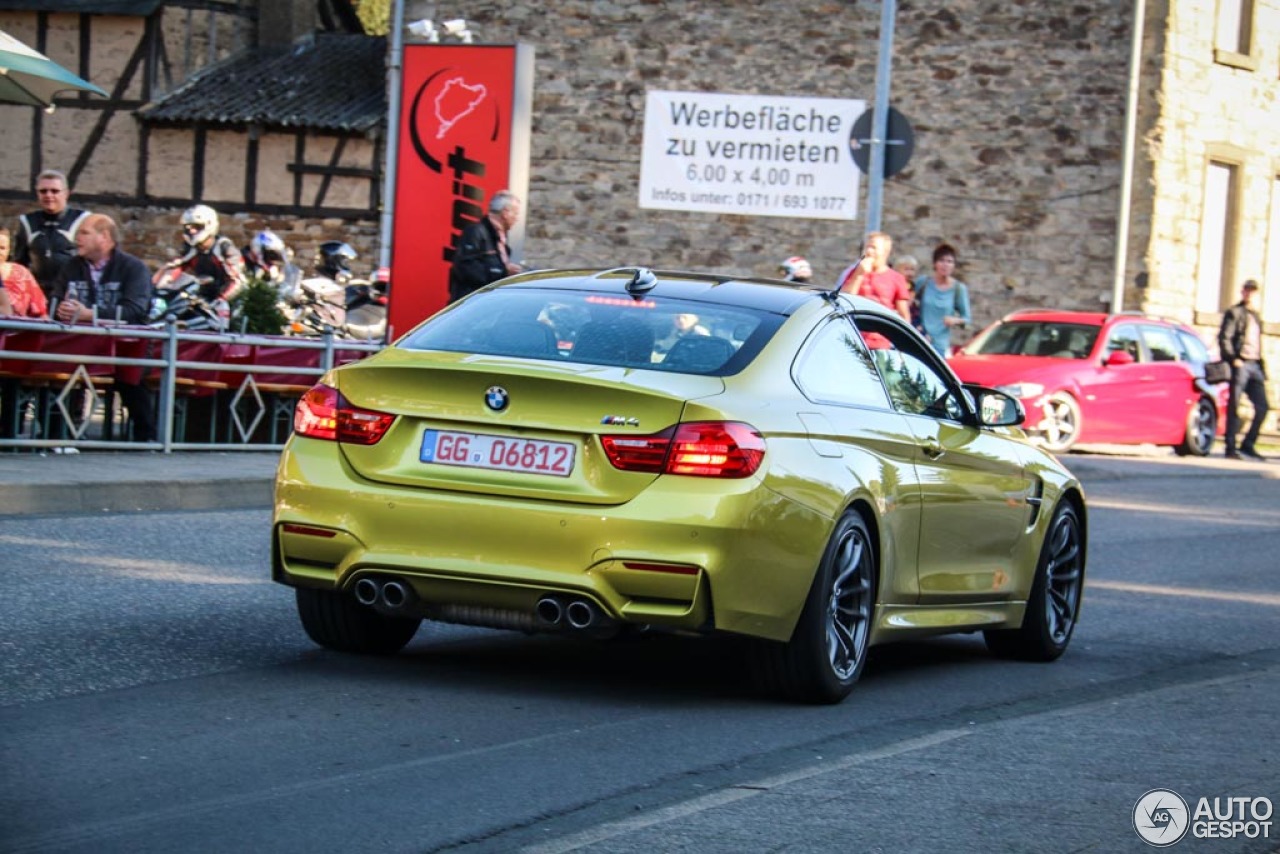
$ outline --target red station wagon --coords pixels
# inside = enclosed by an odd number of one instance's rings
[[[1215,437],[1225,433],[1226,386],[1205,383],[1204,367],[1211,360],[1207,347],[1193,328],[1174,321],[1128,313],[1112,314],[1071,311],[1024,310],[1012,313],[983,330],[970,344],[950,359],[950,365],[963,381],[993,387],[1020,399],[1026,410],[1025,431],[1048,450],[1061,453],[1080,443],[1154,444],[1172,446],[1179,455],[1205,456],[1211,451]]]

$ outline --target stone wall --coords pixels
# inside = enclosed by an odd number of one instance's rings
[[[904,1],[898,4],[892,101],[917,130],[914,161],[886,185],[883,223],[903,251],[925,258],[942,239],[957,245],[979,325],[1019,306],[1100,307],[1109,289],[1118,182],[1130,2],[1115,0],[1065,7],[1028,1],[941,3]],[[799,253],[811,259],[819,279],[831,279],[845,266],[864,229],[865,202],[855,223],[639,210],[636,190],[646,88],[873,99],[878,46],[879,8],[830,0],[699,2],[692,0],[572,0],[515,4],[483,0],[468,4],[465,14],[482,42],[528,42],[536,47],[532,177],[526,252],[538,265],[637,263],[772,275],[780,258]],[[180,181],[186,162],[158,143],[153,168]],[[113,180],[132,180],[124,162],[108,171]],[[64,162],[69,151],[46,153],[46,162]],[[171,183],[161,177],[148,177],[148,187]],[[142,211],[135,219],[153,221],[156,212]],[[109,17],[102,26],[126,26]]]
[[[377,266],[378,222],[374,219],[358,221],[327,219],[304,220],[241,213],[219,208],[221,231],[242,247],[259,231],[268,228],[277,232],[294,251],[297,263],[308,273],[313,269],[319,244],[328,240],[341,240],[350,244],[360,255],[352,267],[358,276],[368,276]],[[181,251],[179,226],[182,210],[155,207],[123,209],[111,206],[85,205],[95,211],[111,216],[121,227],[124,250],[143,259],[153,270]],[[34,203],[0,202],[0,222],[14,229],[18,215],[38,208]],[[70,205],[78,206],[77,200],[73,197]]]
[[[880,6],[839,0],[556,0],[472,0],[463,6],[408,0],[407,19],[466,17],[479,42],[531,44],[536,53],[526,256],[539,266],[643,264],[772,276],[780,259],[799,253],[809,258],[820,281],[830,281],[848,263],[865,228],[865,180],[855,222],[642,210],[637,200],[645,95],[649,89],[874,99]],[[976,328],[1020,307],[1103,309],[1110,307],[1120,196],[1132,1],[1104,0],[1066,4],[1024,0],[898,0],[891,101],[915,126],[915,152],[909,167],[885,185],[883,223],[902,251],[926,261],[940,240],[956,245],[973,300]],[[1218,316],[1193,312],[1206,151],[1225,144],[1240,152],[1244,178],[1241,195],[1239,277],[1280,278],[1280,213],[1280,165],[1279,0],[1254,0],[1257,72],[1213,63],[1213,0],[1147,0],[1139,93],[1138,134],[1123,306],[1194,321],[1211,341]],[[233,185],[243,185],[233,165],[232,178],[213,190],[227,232],[241,244],[263,225],[276,228],[307,262],[322,239],[346,239],[370,266],[378,253],[377,221],[275,220],[235,213]],[[130,250],[156,263],[174,252],[178,209],[117,210]],[[136,181],[128,115],[112,120],[101,166],[86,177],[85,192]],[[0,162],[5,186],[22,184],[32,156],[11,128],[15,107],[0,107]],[[179,186],[191,173],[184,147],[166,140],[158,133],[147,186]],[[72,160],[87,130],[59,112],[48,120],[47,164]],[[137,43],[130,18],[93,18],[94,62],[121,64],[109,40]],[[1280,280],[1265,289],[1269,356],[1280,365]],[[76,68],[75,16],[54,16],[58,33],[49,52]],[[210,135],[215,159],[242,157],[241,140],[233,133]],[[185,19],[165,11],[166,40],[175,52]],[[32,14],[0,13],[0,25],[23,38],[22,22]],[[0,203],[0,217],[10,220],[27,203]],[[221,33],[214,52],[223,53],[235,33]]]
[[[1070,6],[1032,2],[898,3],[891,102],[914,123],[917,147],[909,168],[886,184],[883,224],[904,251],[925,259],[943,239],[957,246],[979,325],[1021,306],[1101,309],[1109,298],[1122,140],[1130,1],[1113,0]],[[830,280],[845,266],[864,229],[865,202],[855,223],[641,210],[636,205],[645,90],[662,89],[874,99],[880,10],[873,4],[804,0],[792,3],[606,2],[569,1],[554,3],[469,3],[465,14],[484,41],[533,43],[537,49],[532,173],[526,250],[538,263],[638,263],[772,275],[779,260],[797,252],[810,258],[819,279]]]
[[[1023,0],[1004,2],[899,0],[891,100],[915,125],[915,158],[886,188],[883,221],[901,250],[925,259],[942,239],[957,245],[979,324],[1022,306],[1102,309],[1109,305],[1119,193],[1132,2],[1099,0],[1067,6]],[[831,279],[845,266],[864,228],[865,197],[854,223],[642,210],[636,204],[645,92],[648,88],[874,99],[879,29],[879,5],[825,0],[707,2],[703,0],[532,0],[521,4],[476,0],[464,9],[408,0],[407,17],[465,15],[480,42],[532,44],[537,52],[527,255],[539,265],[641,263],[772,275],[780,258],[798,253],[810,258],[820,279]],[[1233,71],[1203,73],[1215,3],[1149,0],[1139,133],[1144,137],[1134,195],[1125,308],[1150,304],[1165,314],[1188,303],[1176,286],[1195,265],[1196,246],[1187,224],[1202,181],[1202,155],[1182,138],[1225,121],[1223,138],[1240,139],[1251,130],[1260,136],[1259,151],[1274,150],[1275,115],[1256,122],[1251,111],[1204,106],[1206,96],[1276,100],[1274,73],[1267,91],[1232,92]],[[155,134],[148,187],[178,187],[190,173],[183,146],[166,143],[166,131]],[[94,62],[112,63],[112,41],[136,43],[138,20],[110,16],[94,20]],[[1257,0],[1257,29],[1266,68],[1275,65],[1276,2]],[[75,16],[52,16],[67,37],[54,40],[50,53],[76,67]],[[165,11],[166,40],[177,62],[186,13]],[[88,193],[105,181],[134,181],[131,162],[95,171]],[[212,135],[210,144],[229,162],[243,151],[236,134]],[[59,129],[66,151],[45,151],[45,162],[62,163],[76,151],[76,128]],[[227,180],[210,192],[230,210],[238,180]],[[30,162],[30,152],[7,151],[5,167]],[[113,146],[127,161],[134,151],[123,133]],[[0,25],[12,26],[34,16],[4,12]],[[1146,293],[1131,286],[1138,272],[1149,273]],[[207,36],[193,50],[198,60],[208,50]],[[217,47],[225,51],[234,34],[222,33]],[[1248,244],[1263,246],[1254,223]]]
[[[809,257],[820,280],[832,280],[847,263],[865,228],[865,199],[854,222],[641,210],[637,195],[645,91],[650,88],[874,99],[879,27],[878,6],[830,0],[699,2],[692,0],[534,0],[521,4],[480,0],[462,10],[481,42],[532,44],[536,49],[531,176],[526,253],[537,265],[641,263],[772,276],[780,259],[796,253]],[[960,252],[960,275],[970,284],[978,326],[1022,305],[1098,308],[1109,293],[1123,120],[1130,0],[1107,0],[1068,7],[1025,0],[944,3],[900,0],[897,14],[892,102],[915,125],[916,145],[912,163],[886,185],[882,226],[896,237],[898,250],[926,259],[939,241],[953,242]],[[147,187],[180,185],[190,172],[180,146],[171,146],[157,133]],[[143,210],[126,217],[126,227],[146,252],[163,243],[179,211]],[[81,190],[97,191],[103,181],[133,181],[129,136],[121,132],[113,147],[122,162],[86,175]],[[225,212],[235,209],[228,187],[243,183],[233,177],[207,193]],[[67,128],[67,152],[45,151],[45,162],[61,163],[73,156],[76,132]],[[210,137],[228,163],[243,155],[234,141]],[[93,22],[95,43],[123,24],[119,18]],[[439,19],[454,14],[436,3]]]

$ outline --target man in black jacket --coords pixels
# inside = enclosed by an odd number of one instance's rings
[[[104,214],[90,214],[83,222],[76,236],[78,255],[63,267],[50,295],[51,300],[57,300],[56,319],[64,323],[90,323],[96,318],[132,324],[145,323],[148,316],[152,289],[149,271],[144,262],[118,249],[119,231],[115,222]],[[138,376],[135,382],[127,382],[128,368],[116,374],[114,386],[128,410],[134,424],[136,441],[156,441],[155,417],[148,392]]]
[[[1232,369],[1226,428],[1226,457],[1234,459],[1246,457],[1258,460],[1265,459],[1256,451],[1255,443],[1269,409],[1265,388],[1265,365],[1262,356],[1262,322],[1251,304],[1258,290],[1257,281],[1249,280],[1242,285],[1240,302],[1230,308],[1224,315],[1218,338],[1220,358],[1230,364]],[[1248,396],[1254,411],[1252,421],[1237,451],[1236,438],[1241,426],[1237,407],[1241,396]]]
[[[70,191],[64,173],[50,169],[41,172],[36,181],[36,192],[40,210],[21,215],[14,239],[12,260],[29,268],[47,296],[57,278],[62,266],[76,256],[77,248],[75,237],[79,227],[88,215],[85,211],[68,207]]]
[[[489,283],[523,271],[523,267],[509,258],[506,236],[518,221],[521,211],[521,200],[509,190],[501,190],[492,197],[487,217],[469,225],[462,232],[459,244],[453,257],[449,280],[449,302],[455,302]]]

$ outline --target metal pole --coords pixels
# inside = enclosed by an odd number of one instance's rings
[[[1114,314],[1124,309],[1125,278],[1128,252],[1130,217],[1135,151],[1136,123],[1141,72],[1141,52],[1145,13],[1145,0],[1134,0],[1134,18],[1131,45],[1125,131],[1122,160],[1122,179],[1118,214],[1112,297],[1110,309]]]
[[[882,0],[879,54],[877,69],[872,133],[868,198],[867,224],[866,231],[880,231],[885,163],[890,86],[891,78],[892,50],[896,12],[896,0]]]
[[[167,336],[163,345],[165,363],[159,398],[160,418],[160,435],[163,453],[172,453],[174,441],[174,419],[176,403],[176,363],[178,359],[178,329],[176,319],[170,318],[167,322]]]
[[[378,265],[387,268],[391,262],[391,244],[393,227],[399,139],[401,100],[401,84],[403,61],[404,0],[393,0],[391,17],[390,52],[387,63],[388,110],[386,138],[384,148],[385,156],[380,225]]]

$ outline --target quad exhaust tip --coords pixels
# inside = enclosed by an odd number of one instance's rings
[[[598,606],[585,598],[566,599],[560,596],[546,595],[538,600],[535,607],[535,613],[540,624],[545,628],[565,628],[579,631],[597,628],[608,621]]]
[[[610,621],[593,602],[584,598],[567,599],[556,595],[545,595],[536,601],[534,612],[538,623],[545,629],[569,629],[580,631],[598,628]],[[399,611],[410,605],[414,598],[413,590],[405,583],[399,580],[382,580],[375,577],[363,577],[356,581],[352,590],[354,597],[360,604],[382,610]]]
[[[370,577],[364,577],[356,581],[353,590],[354,597],[361,605],[396,610],[404,608],[411,602],[413,595],[411,588],[403,582],[395,580],[384,581]]]
[[[544,596],[536,602],[535,611],[539,619],[544,625],[554,627],[560,626],[564,618],[564,608],[560,600],[552,596]]]
[[[362,605],[371,606],[377,603],[379,596],[379,586],[377,582],[370,578],[361,578],[355,583],[354,590],[354,595],[357,601]]]
[[[395,609],[401,608],[408,603],[410,596],[409,592],[405,585],[398,581],[388,581],[381,586],[381,601],[385,606]]]
[[[578,599],[569,603],[565,610],[565,617],[569,625],[574,629],[581,630],[591,627],[596,621],[597,612],[595,607],[586,600]]]

